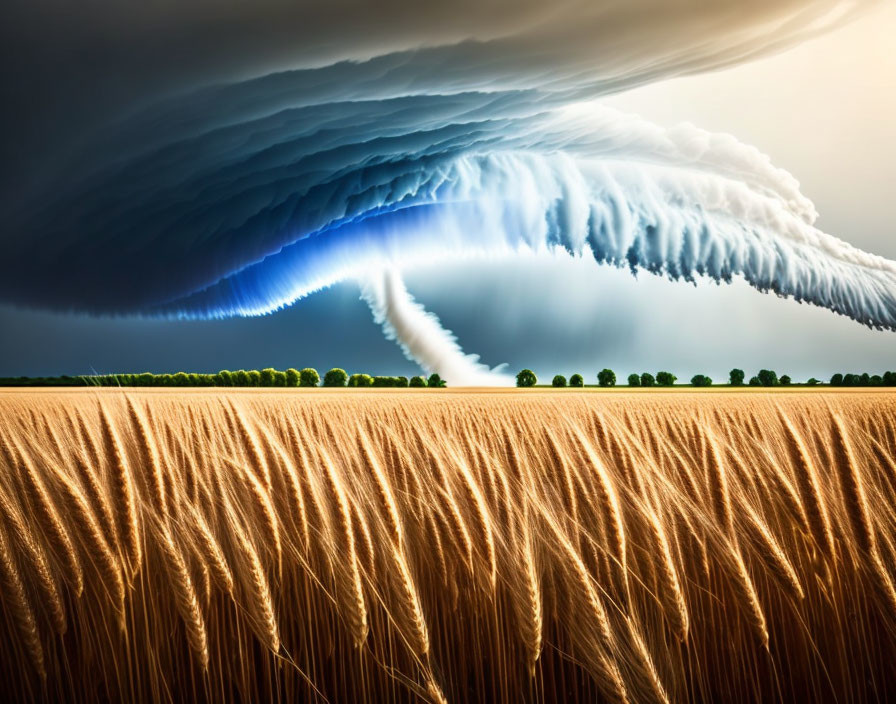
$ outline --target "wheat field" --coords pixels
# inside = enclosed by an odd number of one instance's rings
[[[0,391],[0,697],[3,701],[656,702],[780,701],[885,701],[896,695],[896,399],[885,393],[678,393],[318,391]]]

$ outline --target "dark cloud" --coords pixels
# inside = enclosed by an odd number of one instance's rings
[[[203,85],[241,80],[288,69],[321,66],[347,59],[364,59],[409,50],[478,42],[464,51],[412,57],[412,66],[402,78],[407,87],[486,85],[498,76],[527,83],[540,73],[540,84],[587,73],[607,87],[628,85],[665,74],[702,70],[771,50],[811,31],[812,23],[843,3],[836,0],[753,0],[748,7],[740,0],[618,0],[561,2],[456,0],[433,3],[399,1],[333,0],[299,3],[282,0],[239,1],[199,0],[137,3],[96,0],[74,3],[63,0],[8,0],[0,10],[0,96],[3,102],[0,182],[6,194],[20,195],[23,185],[39,187],[47,172],[61,169],[60,157],[71,152],[73,143],[123,116],[173,93],[190,92]]]
[[[742,273],[756,288],[811,301],[876,327],[896,325],[893,264],[857,251],[812,228],[809,205],[790,178],[742,146],[700,132],[653,134],[639,122],[601,118],[566,120],[565,106],[671,76],[711,70],[782,49],[853,16],[870,3],[824,0],[651,0],[410,3],[328,2],[56,2],[6,2],[0,17],[0,88],[7,110],[1,119],[0,186],[0,302],[59,310],[205,318],[266,313],[347,277],[362,277],[391,261],[462,254],[469,249],[560,246],[603,262],[688,279],[701,275],[724,281]]]

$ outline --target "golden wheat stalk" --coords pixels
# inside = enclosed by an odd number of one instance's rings
[[[100,407],[101,424],[107,461],[111,464],[113,480],[113,489],[118,517],[118,533],[122,538],[132,574],[139,570],[142,558],[142,550],[139,523],[137,513],[137,503],[129,469],[125,461],[118,438],[106,408]]]
[[[599,503],[604,522],[609,532],[611,552],[618,568],[618,573],[624,590],[628,590],[628,573],[625,531],[619,501],[614,486],[606,469],[585,438],[579,433],[578,441],[588,459],[589,467],[597,480],[596,485],[599,495]]]
[[[538,392],[359,393],[319,390],[306,392],[182,391],[61,393],[0,391],[0,641],[0,698],[7,702],[64,697],[72,700],[320,701],[623,701],[888,700],[896,691],[889,674],[896,652],[896,514],[890,506],[896,403],[885,395],[605,394]],[[84,592],[78,600],[67,553],[81,566]]]
[[[331,490],[336,500],[342,536],[347,560],[348,586],[341,589],[341,602],[344,609],[348,614],[348,618],[355,644],[359,648],[366,639],[369,627],[366,605],[359,567],[359,562],[355,546],[355,540],[351,510],[339,477],[328,455],[322,453],[322,458]],[[370,562],[373,562],[373,550],[371,546]]]
[[[35,617],[34,611],[26,593],[22,578],[13,557],[6,535],[5,529],[0,525],[0,574],[2,574],[3,594],[3,603],[11,610],[22,641],[30,656],[31,663],[42,679],[47,677],[43,648]]]
[[[41,597],[41,604],[48,612],[54,628],[58,634],[64,634],[67,630],[67,618],[65,606],[62,599],[60,587],[41,547],[34,539],[31,531],[20,511],[0,486],[0,508],[5,519],[10,523],[13,537],[24,557],[24,563],[28,566],[35,585],[35,589]]]
[[[68,531],[34,463],[21,448],[17,446],[16,450],[19,460],[20,474],[26,487],[26,493],[37,516],[38,523],[43,528],[52,552],[65,566],[66,580],[72,585],[75,595],[80,597],[83,591],[83,571],[80,559],[75,549]]]
[[[688,611],[678,572],[675,565],[669,542],[662,524],[654,511],[646,508],[645,515],[650,526],[659,559],[657,570],[661,578],[659,596],[664,608],[664,613],[670,624],[677,639],[682,642],[686,640],[689,628],[689,618]]]
[[[166,487],[156,449],[145,420],[137,408],[133,399],[128,397],[128,406],[130,418],[135,428],[141,454],[142,465],[146,468],[153,498],[159,511],[163,513],[167,511],[166,500]]]
[[[199,600],[181,551],[174,541],[166,527],[160,524],[156,528],[157,538],[156,543],[160,549],[164,564],[169,576],[169,582],[177,609],[185,626],[188,641],[200,667],[206,670],[209,662],[208,640],[204,618],[199,605]]]
[[[271,652],[276,653],[280,648],[280,635],[268,581],[255,547],[246,535],[242,522],[237,518],[229,501],[225,499],[225,508],[229,524],[234,527],[232,535],[238,546],[242,562],[242,569],[238,573],[249,594],[248,602],[244,604],[250,614],[253,630]]]
[[[835,416],[832,419],[836,469],[840,479],[846,510],[854,536],[860,549],[866,553],[874,553],[876,549],[876,541],[874,529],[870,518],[860,473],[845,429],[841,420]]]
[[[794,465],[797,482],[812,536],[818,546],[825,554],[832,556],[834,552],[834,542],[827,509],[822,494],[817,473],[806,448],[797,431],[783,413],[779,411],[785,430],[788,448]]]

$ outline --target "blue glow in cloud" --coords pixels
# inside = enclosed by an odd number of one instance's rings
[[[666,130],[600,106],[598,96],[676,73],[714,68],[790,44],[851,13],[853,2],[783,3],[778,15],[768,7],[711,41],[689,29],[676,50],[646,42],[608,60],[574,40],[566,50],[548,31],[542,39],[522,33],[489,42],[457,42],[426,49],[386,53],[362,62],[340,62],[179,93],[143,108],[124,111],[101,130],[73,140],[64,164],[8,210],[0,273],[0,297],[19,304],[97,312],[204,318],[268,313],[338,281],[357,278],[377,319],[411,357],[457,384],[495,380],[406,293],[397,272],[431,259],[559,248],[601,263],[688,281],[700,276],[726,282],[739,275],[756,288],[828,308],[872,327],[896,329],[896,264],[854,248],[814,227],[816,212],[794,178],[736,139],[685,125]],[[706,2],[706,19],[723,5]]]

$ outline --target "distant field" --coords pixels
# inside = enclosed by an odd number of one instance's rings
[[[616,389],[2,389],[0,397],[0,701],[243,701],[620,702],[885,701],[896,697],[896,397],[888,389],[792,388]]]

